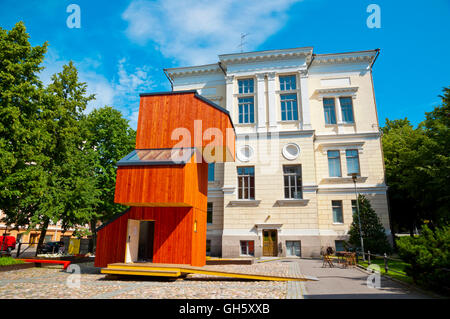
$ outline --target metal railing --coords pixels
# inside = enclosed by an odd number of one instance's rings
[[[401,272],[394,269],[390,269],[389,266],[389,260],[401,262],[405,262],[403,260],[390,257],[389,258],[385,252],[383,255],[378,255],[370,253],[370,251],[366,252],[368,253],[364,252],[365,257],[366,256],[367,256],[367,260],[369,267],[371,264],[371,257],[379,258],[383,258],[384,264],[385,273],[388,274],[389,271],[400,274],[405,275],[405,272]]]

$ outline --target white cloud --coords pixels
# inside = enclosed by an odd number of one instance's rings
[[[217,59],[217,55],[226,53],[239,52],[240,33],[249,33],[245,50],[254,50],[269,37],[281,29],[287,21],[287,12],[292,4],[302,0],[261,0],[255,1],[235,0],[223,1],[189,0],[185,1],[173,0],[162,0],[156,1],[136,0],[131,2],[121,17],[129,23],[126,33],[129,38],[139,44],[146,45],[150,41],[155,43],[164,56],[174,58],[182,63],[191,64],[214,63]]]
[[[151,91],[155,86],[150,73],[153,69],[149,66],[139,67],[134,68],[128,64],[125,57],[118,61],[117,66],[117,75],[109,81],[99,70],[102,64],[101,57],[94,58],[85,58],[80,61],[73,61],[78,71],[79,81],[87,83],[88,90],[88,94],[95,94],[95,100],[89,102],[87,107],[84,113],[89,113],[95,108],[102,107],[106,105],[115,107],[120,110],[126,118],[130,120],[130,125],[135,129],[137,125],[137,117],[139,106],[139,93]],[[61,58],[54,49],[49,49],[46,55],[44,64],[45,69],[41,71],[40,78],[46,86],[51,82],[52,75],[61,72],[64,65],[69,63],[69,61]]]

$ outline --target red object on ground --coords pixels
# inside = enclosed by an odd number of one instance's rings
[[[71,262],[72,261],[56,260],[38,259],[18,259],[26,262],[42,263],[59,264],[63,264],[63,269],[66,269],[69,265]]]
[[[11,236],[0,236],[0,251],[5,251],[9,249],[7,248],[12,248],[10,249],[14,250],[16,246],[16,241],[15,237]]]

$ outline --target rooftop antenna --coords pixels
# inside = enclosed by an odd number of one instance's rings
[[[240,47],[240,52],[242,53],[244,49],[244,45],[246,44],[245,37],[246,37],[250,34],[246,33],[241,33],[240,40],[240,45],[237,46]]]

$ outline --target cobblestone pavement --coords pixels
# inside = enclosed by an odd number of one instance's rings
[[[403,299],[432,298],[415,290],[410,289],[403,285],[381,276],[380,288],[370,288],[366,285],[369,274],[355,267],[343,268],[340,265],[333,268],[322,268],[323,260],[313,259],[302,259],[295,261],[298,263],[302,273],[312,276],[317,277],[320,281],[310,282],[304,282],[305,289],[304,294],[304,299],[355,299],[359,298],[390,299]]]
[[[39,298],[85,298],[92,299],[99,298],[103,299],[144,298],[168,299],[179,298],[194,299],[213,298],[254,298],[283,299],[289,295],[293,298],[302,298],[294,289],[288,289],[288,282],[242,280],[195,274],[185,279],[159,279],[144,277],[128,277],[107,276],[99,273],[99,269],[95,268],[92,263],[81,264],[80,288],[71,288],[67,283],[76,283],[72,274],[56,268],[34,268],[0,273],[0,299],[9,298],[24,298],[28,299]],[[292,274],[290,263],[279,261],[273,261],[265,263],[256,263],[252,265],[233,265],[207,266],[207,268],[229,271],[243,271],[251,273],[261,273],[277,275],[283,274],[285,275]]]
[[[81,269],[80,284],[78,288],[70,288],[71,284],[76,283],[72,274],[57,268],[34,268],[5,272],[0,272],[0,299],[11,298],[53,298],[62,299],[66,298],[111,299],[140,298],[163,299],[209,299],[222,298],[239,299],[244,298],[291,299],[304,298],[308,299],[323,298],[343,298],[347,299],[360,298],[431,298],[428,296],[409,289],[400,284],[381,277],[381,288],[369,288],[366,284],[368,274],[354,268],[343,269],[339,267],[333,268],[322,268],[322,261],[313,259],[284,259],[246,265],[222,265],[206,266],[206,268],[227,271],[236,271],[257,274],[288,275],[305,275],[317,277],[320,281],[312,282],[297,282],[253,281],[195,274],[185,279],[174,279],[128,276],[122,277],[102,275],[97,268],[93,267],[93,263],[78,264]]]

